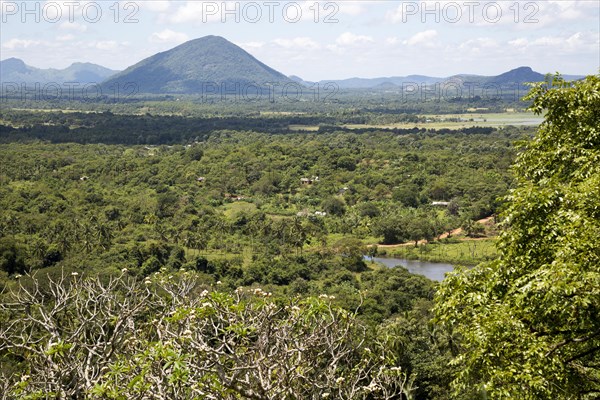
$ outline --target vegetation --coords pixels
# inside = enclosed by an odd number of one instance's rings
[[[435,262],[442,262],[465,266],[474,266],[486,261],[490,261],[497,258],[496,239],[471,240],[445,239],[425,245],[422,245],[416,248],[413,246],[400,246],[390,249],[384,249],[378,248],[378,253],[397,258]]]
[[[355,237],[370,245],[378,241],[389,243],[430,239],[461,225],[463,220],[482,218],[494,212],[500,204],[495,200],[510,187],[511,142],[524,136],[521,131],[507,129],[486,135],[415,134],[399,136],[384,132],[369,134],[295,134],[276,136],[247,132],[216,131],[206,141],[185,146],[123,146],[29,143],[9,143],[0,150],[3,161],[0,229],[3,271],[11,275],[40,269],[65,267],[90,271],[118,271],[124,267],[143,277],[163,267],[177,268],[203,257],[215,262],[228,262],[216,279],[227,279],[231,288],[256,283],[286,285],[298,278],[312,280],[336,259],[336,264],[352,270],[331,246],[340,239]],[[452,200],[448,208],[430,205],[435,200]],[[304,265],[318,254],[320,266]],[[227,255],[226,259],[218,261],[218,255]]]
[[[365,331],[354,314],[331,306],[330,296],[302,299],[270,300],[271,294],[257,288],[251,291],[238,290],[233,294],[203,290],[197,276],[185,273],[174,276],[155,275],[143,282],[129,278],[125,269],[121,274],[108,280],[63,276],[43,288],[37,278],[27,279],[2,307],[2,311],[13,315],[13,322],[0,328],[0,348],[17,360],[26,360],[25,374],[11,382],[15,377],[3,382],[5,393],[23,398],[80,398],[87,397],[107,399],[140,398],[180,399],[187,398],[235,398],[284,399],[306,398],[367,399],[375,393],[382,398],[394,398],[400,394],[409,395],[415,390],[400,366],[396,356],[377,339],[368,341]]]
[[[471,270],[462,270],[445,280],[438,291],[437,308],[438,318],[463,337],[461,353],[454,361],[461,371],[454,384],[457,390],[480,389],[495,399],[514,397],[525,399],[596,399],[600,391],[600,377],[598,367],[600,359],[600,250],[597,244],[600,228],[597,200],[600,186],[600,82],[599,76],[590,76],[586,80],[572,84],[556,78],[551,82],[534,86],[529,96],[533,101],[533,110],[540,113],[546,109],[546,118],[534,140],[526,144],[516,162],[515,169],[519,184],[508,197],[508,206],[504,214],[506,229],[500,237],[500,259]]]
[[[584,81],[569,84],[559,79],[535,86],[529,97],[534,112],[547,115],[536,136],[528,127],[445,129],[380,129],[376,124],[421,121],[423,108],[458,112],[467,104],[429,103],[418,111],[391,102],[377,109],[375,102],[327,104],[317,111],[302,103],[292,114],[279,108],[256,111],[251,105],[199,106],[191,99],[138,99],[117,104],[79,103],[76,110],[63,110],[65,103],[48,101],[37,110],[8,106],[0,112],[0,335],[0,399],[241,399],[505,399],[592,399],[599,394],[599,262],[598,237],[600,77],[589,77]],[[364,257],[383,254],[480,266],[459,269],[439,284],[400,267],[388,268],[365,262]],[[291,125],[317,125],[315,132],[291,132]],[[502,221],[498,250],[494,238],[498,231],[493,214]],[[513,142],[523,142],[518,157]],[[345,124],[365,125],[353,130]]]

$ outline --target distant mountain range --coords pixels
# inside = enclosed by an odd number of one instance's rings
[[[403,77],[399,76],[393,77],[367,78],[352,78],[340,80],[324,80],[316,82],[305,81],[296,76],[291,76],[290,78],[299,83],[309,86],[318,83],[323,84],[327,82],[332,82],[337,84],[340,89],[364,89],[382,87],[400,87],[408,82],[414,82],[423,83],[429,85],[445,81],[447,79],[445,78],[430,77],[421,75],[411,75]]]
[[[400,89],[403,87],[408,87],[414,84],[424,85],[447,84],[454,83],[458,85],[463,85],[467,84],[472,85],[486,86],[487,85],[508,86],[517,84],[521,85],[527,82],[536,82],[545,80],[545,75],[534,71],[529,67],[520,67],[496,76],[487,76],[467,74],[460,74],[447,77],[433,77],[421,75],[414,75],[390,77],[370,78],[352,78],[341,80],[324,80],[317,82],[313,82],[305,81],[296,76],[289,77],[299,83],[309,86],[317,83],[322,84],[330,82],[336,83],[340,89]],[[584,78],[584,76],[574,75],[562,75],[567,80],[576,80]]]
[[[249,85],[265,86],[272,83],[285,84],[296,82],[305,85],[311,85],[318,82],[308,82],[297,76],[288,77],[263,63],[238,46],[219,36],[208,36],[189,41],[170,50],[156,54],[143,60],[121,72],[90,63],[76,63],[65,69],[41,69],[28,66],[21,60],[12,57],[0,62],[0,82],[30,83],[37,82],[41,83],[56,82],[102,83],[107,88],[117,84],[135,83],[139,93],[168,94],[195,94],[208,92],[237,91]],[[461,74],[448,77],[432,77],[420,75],[412,75],[401,77],[361,78],[321,81],[317,83],[333,82],[341,89],[350,89],[397,90],[412,84],[434,85],[440,83],[468,84],[481,86],[490,85],[506,86],[544,80],[544,75],[534,71],[529,67],[520,67],[496,76],[488,76]],[[564,79],[575,80],[583,78],[583,76],[567,75]]]
[[[29,84],[38,83],[42,85],[52,82],[56,83],[75,82],[82,84],[102,82],[118,72],[93,63],[75,63],[65,69],[40,69],[26,65],[22,60],[15,58],[10,58],[0,62],[0,81],[4,83],[12,82],[21,84],[25,83]]]

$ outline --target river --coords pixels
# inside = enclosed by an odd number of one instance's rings
[[[410,273],[422,275],[434,281],[442,281],[444,278],[444,274],[453,270],[453,265],[445,263],[430,262],[424,261],[412,260],[393,258],[388,258],[374,257],[372,260],[391,268],[400,265],[406,268]],[[371,257],[365,257],[367,262],[371,261]]]

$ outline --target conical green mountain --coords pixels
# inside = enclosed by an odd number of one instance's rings
[[[261,62],[241,48],[221,37],[215,36],[208,36],[189,41],[170,50],[153,55],[128,68],[119,74],[113,76],[102,85],[106,87],[112,87],[116,84],[122,87],[130,82],[136,84],[139,93],[169,93],[192,94],[208,92],[214,92],[217,87],[224,91],[236,91],[236,87],[242,88],[246,85],[256,85],[264,88],[268,83],[287,83],[292,82],[289,78]]]

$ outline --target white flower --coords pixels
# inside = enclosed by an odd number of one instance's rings
[[[144,283],[145,285],[149,285],[153,283],[148,279],[146,279]]]
[[[73,276],[77,276],[80,275],[76,272],[72,272],[71,275]]]
[[[222,283],[220,280],[216,282],[217,285],[221,285]]]
[[[343,378],[345,377],[339,377],[336,379],[336,383],[339,384],[343,383],[345,379]]]
[[[205,297],[210,293],[206,290],[203,290],[200,295],[201,297]]]
[[[330,395],[330,393],[326,392],[322,394],[322,398],[328,398]]]
[[[128,269],[126,268],[124,268],[120,271],[123,273],[124,273],[128,272]]]

